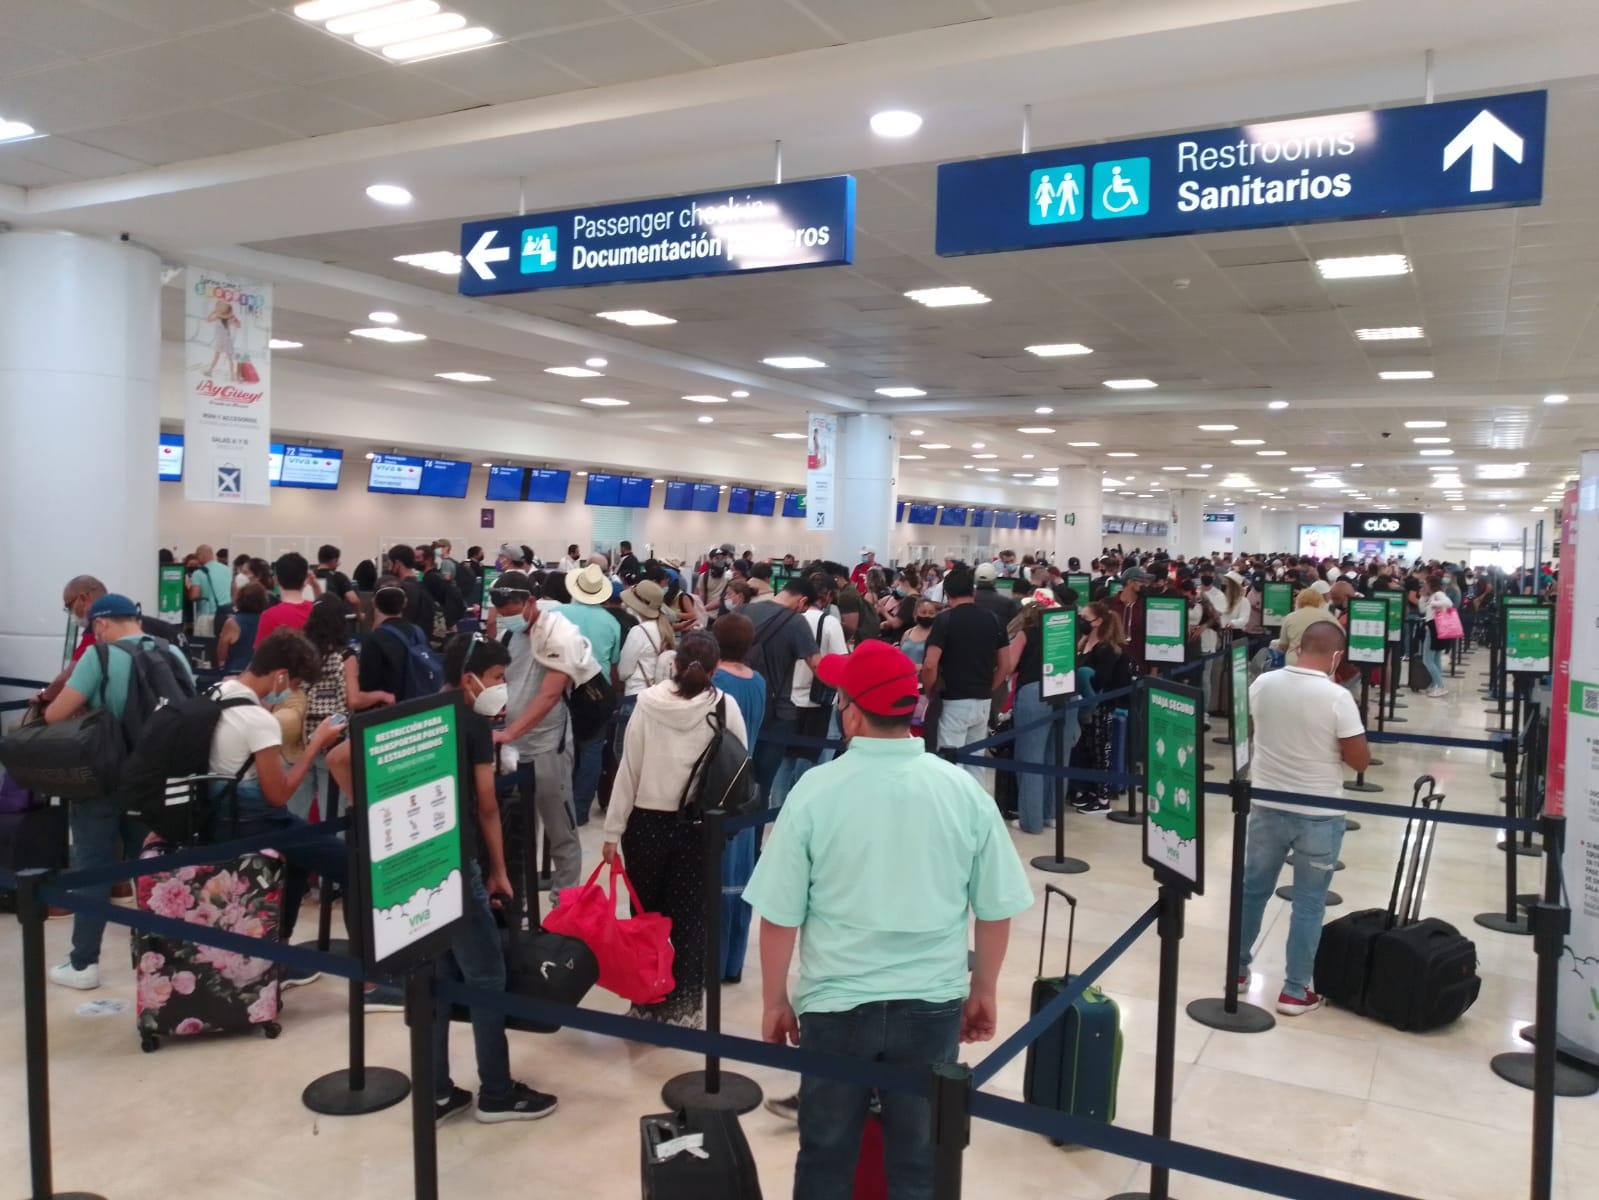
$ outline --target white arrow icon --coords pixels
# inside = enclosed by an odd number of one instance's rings
[[[490,229],[481,234],[477,242],[465,257],[466,262],[471,266],[482,280],[496,280],[496,273],[489,267],[490,263],[506,261],[510,258],[511,251],[509,246],[494,247],[490,245],[497,235],[497,230]]]
[[[1470,192],[1492,191],[1494,185],[1495,149],[1501,150],[1518,165],[1523,161],[1524,139],[1487,110],[1483,110],[1444,148],[1443,167],[1446,172],[1469,151],[1470,155]]]

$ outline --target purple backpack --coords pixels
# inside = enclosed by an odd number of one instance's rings
[[[0,813],[18,813],[37,807],[33,793],[15,782],[8,774],[0,773]]]

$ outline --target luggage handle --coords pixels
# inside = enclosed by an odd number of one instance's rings
[[[1428,836],[1425,822],[1411,816],[1406,822],[1399,859],[1385,921],[1385,929],[1412,922],[1418,918],[1421,894],[1431,857],[1432,841]],[[1446,797],[1436,791],[1437,781],[1431,774],[1424,774],[1416,779],[1413,788],[1411,808],[1430,809]]]
[[[1043,979],[1045,946],[1047,938],[1050,894],[1061,896],[1067,903],[1070,910],[1065,968],[1063,978],[1070,978],[1070,963],[1074,941],[1077,898],[1053,884],[1046,884],[1044,910],[1040,941],[1040,950],[1037,976]]]

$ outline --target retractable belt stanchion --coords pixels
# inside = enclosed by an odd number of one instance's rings
[[[434,1006],[437,1002],[432,993],[433,966],[430,961],[414,968],[407,974],[405,988],[405,1019],[409,1028],[410,1067],[413,1084],[411,1109],[414,1200],[439,1200],[436,1132],[437,1114],[434,1093],[435,1089],[433,1047]]]
[[[1401,641],[1389,642],[1388,660],[1392,665],[1390,669],[1385,670],[1385,682],[1387,686],[1387,712],[1386,719],[1388,723],[1403,723],[1408,719],[1395,714],[1398,706],[1398,688],[1399,672],[1404,660]]]
[[[721,934],[722,876],[727,837],[725,826],[728,813],[718,808],[706,812],[703,824],[707,865],[706,899],[705,1029],[714,1036],[721,1033]],[[751,1078],[722,1070],[720,1056],[706,1053],[704,1070],[685,1073],[671,1078],[662,1088],[663,1102],[670,1108],[700,1107],[744,1113],[752,1111],[762,1102],[762,1090]]]
[[[1141,777],[1137,768],[1137,757],[1142,755],[1141,742],[1140,705],[1131,702],[1126,708],[1125,751],[1125,769],[1135,777]],[[1130,783],[1128,789],[1127,808],[1120,810],[1108,811],[1105,815],[1107,820],[1120,824],[1141,824],[1144,819],[1144,807],[1143,798],[1137,783]]]
[[[1501,848],[1504,856],[1505,902],[1503,911],[1479,913],[1473,919],[1482,927],[1501,932],[1526,936],[1532,932],[1529,919],[1520,912],[1517,900],[1517,877],[1518,841],[1512,824],[1507,824]],[[1517,779],[1519,746],[1514,736],[1503,739],[1505,770],[1504,803],[1506,820],[1513,823],[1517,818]]]
[[[933,1200],[960,1200],[962,1193],[964,1152],[970,1141],[972,1074],[969,1068],[961,1064],[937,1064],[932,1069],[932,1102],[934,1157]]]
[[[1379,793],[1384,790],[1381,785],[1366,783],[1365,772],[1360,770],[1353,781],[1344,782],[1343,789],[1359,793]],[[1363,725],[1368,722],[1369,686],[1369,672],[1363,667],[1361,671],[1361,692],[1359,704]],[[1346,819],[1346,832],[1360,828],[1358,822]]]
[[[1519,740],[1522,730],[1522,687],[1519,679],[1512,676],[1506,675],[1506,683],[1512,694],[1510,711],[1511,717],[1509,733],[1512,740]],[[1502,769],[1490,772],[1491,778],[1502,780],[1507,779],[1506,770]],[[1501,712],[1500,731],[1504,730],[1503,714]]]
[[[1238,966],[1241,956],[1242,897],[1250,804],[1250,784],[1247,778],[1235,777],[1230,784],[1233,820],[1233,833],[1224,996],[1220,999],[1204,998],[1190,1002],[1186,1010],[1189,1016],[1202,1025],[1229,1032],[1250,1033],[1264,1032],[1276,1027],[1275,1017],[1263,1008],[1239,1000]]]
[[[50,871],[26,870],[17,873],[17,916],[21,925],[27,1124],[31,1192],[28,1200],[105,1200],[100,1195],[84,1192],[54,1192],[53,1169],[50,1120],[48,1041],[45,987],[46,971],[44,929],[47,909],[37,894],[38,886],[49,878]]]
[[[1063,776],[1057,776],[1054,781],[1055,846],[1053,856],[1035,856],[1030,863],[1032,868],[1049,873],[1070,874],[1084,873],[1090,869],[1088,862],[1067,856],[1065,852],[1065,820],[1067,781]],[[1065,712],[1062,705],[1057,704],[1055,721],[1050,733],[1055,749],[1056,766],[1066,767],[1068,754],[1065,742]]]
[[[334,939],[331,935],[333,910],[335,897],[342,895],[342,889],[331,880],[320,879],[318,930],[316,939],[312,942],[296,943],[298,947],[346,956],[351,952],[348,938]],[[337,820],[338,785],[329,777],[329,794],[319,806],[318,823]]]

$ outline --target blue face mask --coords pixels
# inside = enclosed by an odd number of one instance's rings
[[[497,627],[501,633],[509,633],[513,634],[525,631],[528,627],[528,621],[525,615],[518,614],[497,617]]]
[[[281,690],[272,691],[263,697],[262,703],[268,707],[275,707],[285,702],[292,694],[292,687],[287,687]]]

